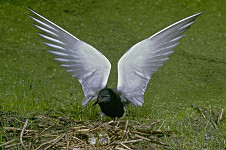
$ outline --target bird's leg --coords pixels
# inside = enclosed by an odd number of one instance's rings
[[[100,123],[103,121],[103,117],[106,115],[101,111],[100,116]]]
[[[119,124],[120,120],[117,116],[114,121],[117,122],[116,127],[117,128]]]

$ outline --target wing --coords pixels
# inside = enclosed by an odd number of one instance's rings
[[[181,20],[173,24],[158,32],[152,36],[136,44],[127,51],[121,58],[118,63],[118,79],[117,90],[121,93],[123,98],[128,100],[135,105],[140,106],[144,103],[144,98],[143,98],[146,87],[153,73],[157,71],[159,67],[161,67],[165,61],[169,59],[169,55],[173,53],[172,49],[176,47],[179,44],[179,40],[184,36],[183,34],[195,21],[196,17],[203,13],[201,12]]]
[[[45,33],[45,35],[38,33],[38,34],[49,42],[44,42],[44,44],[56,50],[54,51],[48,51],[58,57],[54,59],[60,62],[62,66],[66,68],[68,72],[72,73],[72,76],[77,78],[81,84],[84,92],[85,97],[82,103],[84,106],[89,100],[97,98],[98,92],[106,86],[110,71],[111,65],[107,58],[100,52],[90,45],[80,40],[42,16],[30,9],[29,10],[33,13],[35,17],[30,17],[39,25],[33,25]]]

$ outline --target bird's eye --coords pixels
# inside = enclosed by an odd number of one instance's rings
[[[106,95],[103,97],[109,97],[111,95]]]

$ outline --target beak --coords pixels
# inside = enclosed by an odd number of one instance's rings
[[[92,106],[94,106],[99,103],[98,99]]]
[[[91,106],[95,106],[95,105],[100,103],[104,100],[98,100]]]

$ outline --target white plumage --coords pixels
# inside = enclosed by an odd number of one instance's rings
[[[184,36],[183,34],[195,21],[196,17],[203,13],[198,13],[196,14],[181,20],[173,24],[162,30],[150,37],[136,44],[127,51],[121,58],[118,63],[118,79],[117,90],[121,92],[123,97],[131,102],[135,105],[141,106],[144,102],[144,98],[143,98],[146,87],[153,73],[157,71],[159,67],[161,67],[165,61],[169,59],[169,55],[173,53],[172,49],[176,47],[179,43],[179,40]]]
[[[97,98],[99,91],[105,87],[110,73],[111,65],[107,58],[93,47],[90,45],[80,40],[69,33],[63,29],[53,23],[32,10],[29,10],[34,13],[38,19],[30,17],[35,21],[42,26],[36,25],[34,26],[45,32],[48,36],[42,34],[38,34],[42,37],[51,42],[52,43],[43,42],[48,46],[56,50],[54,51],[48,51],[57,56],[56,60],[61,62],[61,66],[65,67],[68,72],[72,73],[72,76],[77,78],[81,84],[84,92],[85,97],[81,105],[85,105],[89,100]]]

